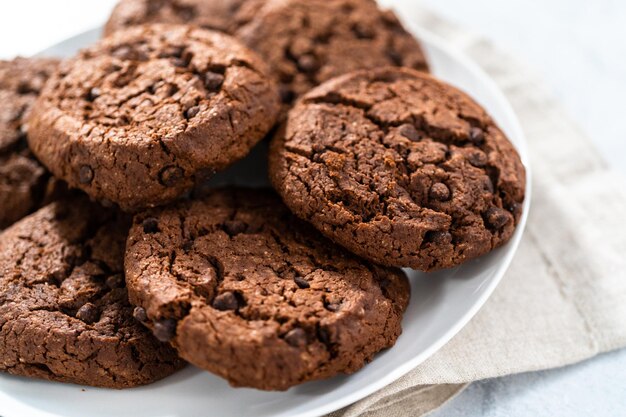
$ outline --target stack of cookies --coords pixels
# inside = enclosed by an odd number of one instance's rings
[[[178,371],[187,362],[227,379],[233,385],[280,391],[300,383],[355,372],[398,338],[410,293],[404,266],[426,272],[460,265],[507,243],[520,219],[525,187],[524,168],[516,151],[488,114],[467,95],[431,76],[421,47],[390,11],[381,10],[373,0],[122,0],[111,15],[102,40],[67,60],[20,59],[0,63],[0,239],[0,370],[13,374],[102,387],[125,388],[150,383]],[[268,151],[254,153],[270,163],[255,175],[269,178],[274,190],[212,186],[211,177],[247,156],[255,146]]]

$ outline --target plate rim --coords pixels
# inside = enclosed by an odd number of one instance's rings
[[[509,130],[518,139],[513,145],[518,152],[526,170],[526,183],[525,198],[522,216],[514,234],[507,244],[508,248],[494,274],[495,278],[491,279],[482,293],[470,309],[452,326],[426,349],[402,365],[397,367],[375,381],[342,397],[330,401],[321,406],[295,413],[292,417],[318,417],[333,412],[356,402],[384,388],[410,372],[437,352],[465,327],[484,305],[502,280],[512,261],[517,251],[526,227],[531,205],[532,193],[532,175],[528,149],[528,142],[518,117],[507,97],[497,84],[482,67],[457,47],[440,36],[429,30],[410,21],[404,21],[405,26],[419,39],[445,52],[469,71],[489,90],[489,94],[495,99],[502,113],[510,123]],[[103,30],[101,26],[74,35],[39,52],[34,56],[50,56],[54,50],[79,38],[98,34]],[[50,415],[46,410],[39,410],[38,415]],[[461,86],[454,86],[463,90]]]

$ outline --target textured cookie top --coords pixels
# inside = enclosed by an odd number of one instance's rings
[[[122,388],[145,384],[166,376],[183,366],[172,348],[157,341],[132,315],[133,309],[128,302],[123,273],[123,259],[126,235],[130,221],[103,210],[83,199],[76,199],[52,204],[15,224],[0,235],[0,370],[14,374],[103,387]]]
[[[507,241],[511,236],[520,217],[525,187],[525,170],[516,151],[485,111],[464,93],[425,74],[406,69],[386,69],[358,72],[328,82],[307,94],[290,113],[286,126],[274,139],[270,151],[270,178],[286,203],[300,217],[307,220],[333,240],[365,258],[390,266],[406,266],[427,271],[454,266],[485,253]]]
[[[419,43],[407,32],[392,12],[380,10],[374,0],[269,0],[262,2],[248,1],[240,8],[237,17],[240,21],[235,35],[250,47],[260,53],[270,65],[275,76],[279,79],[283,101],[288,104],[294,99],[320,83],[336,76],[360,69],[378,68],[385,66],[403,66],[427,71],[427,64]]]
[[[62,65],[58,74],[52,78],[33,109],[30,126],[29,143],[35,154],[53,173],[97,199],[113,201],[126,211],[167,203],[190,189],[196,180],[243,157],[272,127],[278,111],[278,94],[274,84],[266,75],[265,66],[255,54],[230,37],[206,30],[176,25],[147,25],[116,32]]]
[[[409,298],[408,282],[402,271],[375,266],[361,260],[324,238],[314,229],[293,216],[272,191],[232,189],[214,191],[202,200],[180,203],[176,206],[135,216],[127,246],[126,269],[131,301],[144,309],[150,326],[159,338],[171,341],[181,356],[194,364],[225,377],[232,385],[281,390],[302,382],[357,370],[378,351],[393,344],[401,331],[400,320]]]
[[[58,61],[53,59],[35,59],[17,58],[11,61],[0,61],[0,229],[8,226],[38,208],[46,198],[46,187],[50,176],[26,148],[26,136],[27,126],[25,122],[31,107],[44,85],[46,80],[58,65]]]
[[[54,59],[37,59],[17,58],[10,61],[0,61],[0,155],[6,152],[18,144],[24,138],[26,128],[24,124],[31,106],[41,91],[46,81],[58,65],[58,61]]]
[[[160,23],[191,24],[205,28],[226,32],[231,32],[236,26],[235,18],[242,4],[247,1],[260,1],[258,0],[148,0],[121,0],[114,9],[104,29],[105,35],[109,35],[115,31],[130,26],[148,23]]]

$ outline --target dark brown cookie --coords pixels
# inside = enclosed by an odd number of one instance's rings
[[[268,0],[262,2],[248,1],[238,10],[239,28],[234,34],[250,47],[258,52],[269,64],[280,82],[283,101],[287,104],[323,81],[359,69],[379,68],[385,66],[402,66],[427,71],[427,63],[419,43],[405,30],[392,11],[382,11],[373,0]]]
[[[29,143],[34,153],[55,175],[97,199],[111,201],[128,211],[167,203],[179,197],[192,188],[195,182],[243,157],[273,126],[279,110],[278,94],[274,83],[266,75],[265,66],[255,54],[230,37],[218,33],[186,26],[168,25],[147,25],[119,31],[61,65],[58,75],[51,78],[33,109],[30,121]]]
[[[140,307],[139,314],[147,318],[147,324],[161,340],[170,340],[181,356],[195,365],[224,377],[234,386],[245,386],[268,390],[282,390],[303,382],[356,371],[372,358],[375,353],[394,344],[401,331],[401,318],[409,297],[408,281],[401,270],[375,266],[361,260],[324,238],[314,229],[291,214],[273,192],[260,190],[226,189],[212,192],[202,200],[188,201],[172,207],[136,215],[129,237],[125,264],[131,301]]]
[[[40,207],[52,197],[48,191],[54,190],[59,183],[50,178],[49,174],[27,149],[26,138],[27,125],[25,121],[32,105],[36,99],[47,79],[57,66],[59,61],[52,59],[35,59],[17,58],[11,61],[0,61],[0,229],[4,228]]]
[[[123,28],[140,24],[155,23],[191,24],[205,28],[226,32],[231,32],[236,26],[235,18],[242,4],[247,1],[260,1],[258,0],[121,0],[114,9],[104,29],[105,36],[109,35],[118,30]]]
[[[159,342],[138,322],[132,317],[133,308],[128,302],[123,273],[123,261],[125,241],[130,221],[109,211],[107,212],[83,198],[53,203],[10,227],[0,234],[0,370],[13,374],[102,387],[123,388],[146,384],[165,377],[184,365],[172,348]]]
[[[307,94],[290,113],[286,126],[273,140],[270,151],[270,179],[288,206],[300,217],[310,222],[325,235],[357,254],[384,265],[409,267],[426,271],[452,267],[479,256],[506,242],[511,236],[520,218],[525,188],[525,170],[515,149],[485,111],[464,93],[425,74],[408,69],[387,68],[378,70],[357,72],[330,81]]]

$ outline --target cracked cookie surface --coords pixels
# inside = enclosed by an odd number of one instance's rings
[[[208,29],[216,30],[228,33],[235,29],[236,16],[243,3],[250,1],[258,2],[258,0],[140,0],[121,0],[114,9],[104,29],[104,34],[109,35],[118,30],[131,26],[149,23],[191,24]]]
[[[375,353],[394,344],[401,331],[401,318],[409,299],[408,281],[402,270],[376,266],[358,258],[330,242],[309,225],[292,215],[272,190],[223,189],[211,192],[201,200],[183,202],[168,208],[153,210],[135,216],[128,241],[125,264],[131,301],[138,306],[137,313],[161,340],[169,340],[182,357],[195,365],[224,377],[234,386],[245,386],[268,390],[282,390],[303,382],[356,371],[372,359]]]
[[[58,65],[58,61],[54,59],[37,59],[17,58],[10,61],[0,61],[0,229],[5,228],[53,199],[60,190],[60,183],[50,177],[49,173],[34,157],[27,148],[26,138],[27,130],[26,119],[32,105],[36,99],[48,78]]]
[[[172,202],[192,188],[195,183],[241,159],[273,126],[279,110],[279,99],[275,84],[268,76],[264,65],[256,55],[234,39],[222,34],[187,26],[155,24],[135,27],[121,31],[80,52],[78,56],[62,64],[57,75],[51,78],[33,108],[28,139],[33,152],[54,174],[98,200],[117,203],[125,212]]]
[[[379,68],[385,66],[404,66],[424,71],[428,70],[426,59],[417,40],[407,32],[391,10],[380,10],[375,0],[269,0],[261,3],[248,0],[240,9],[237,16],[240,21],[234,35],[261,55],[270,65],[280,84],[282,100],[286,106],[315,86],[331,78],[359,69]]]
[[[330,81],[308,93],[292,110],[286,123],[272,141],[269,160],[270,179],[285,202],[299,217],[308,221],[329,238],[365,258],[384,265],[409,267],[426,271],[452,267],[484,254],[506,242],[511,237],[520,218],[525,189],[525,170],[515,149],[483,109],[462,92],[425,74],[407,69],[386,68],[380,70],[356,72]]]
[[[130,219],[102,209],[82,198],[55,202],[14,224],[0,235],[0,370],[12,374],[101,387],[124,388],[150,383],[171,374],[184,365],[171,347],[156,340],[149,331],[133,318],[133,307],[129,304],[123,273],[124,248]]]

